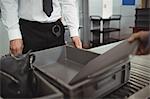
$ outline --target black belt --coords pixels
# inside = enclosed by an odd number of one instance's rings
[[[38,25],[42,24],[40,25],[50,26],[51,28],[52,33],[58,37],[61,35],[61,28],[62,22],[61,24],[61,19],[58,19],[57,21],[49,23],[44,23],[36,21],[31,21],[24,19],[20,18],[22,19],[18,20],[22,23],[33,25]]]

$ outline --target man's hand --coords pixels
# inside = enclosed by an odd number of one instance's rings
[[[135,40],[139,40],[140,42],[138,49],[136,54],[139,55],[143,55],[148,54],[150,49],[147,49],[148,38],[149,36],[149,32],[145,31],[142,31],[135,33],[130,36],[128,40],[130,43],[134,42]]]
[[[82,43],[80,39],[81,38],[77,36],[73,36],[75,37],[72,37],[72,42],[73,42],[75,47],[78,48],[80,48],[81,49],[82,47]]]
[[[10,43],[10,50],[13,55],[16,56],[20,54],[22,54],[23,48],[23,43],[22,39],[14,39],[16,40],[11,40]]]
[[[139,31],[141,32],[134,33],[129,37],[128,41],[131,42],[135,41],[136,40],[144,41],[148,39],[149,33],[150,32],[144,31]]]

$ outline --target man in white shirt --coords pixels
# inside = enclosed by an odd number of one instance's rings
[[[30,49],[34,51],[40,50],[57,46],[63,45],[64,43],[64,28],[61,22],[61,19],[63,15],[70,32],[70,35],[74,44],[76,48],[82,48],[82,45],[79,36],[78,32],[79,22],[77,16],[76,0],[54,0],[50,2],[52,2],[52,6],[50,15],[47,14],[44,10],[43,5],[45,4],[43,0],[0,0],[0,4],[2,16],[2,21],[5,26],[5,27],[8,32],[8,34],[10,42],[10,48],[11,52],[15,55],[21,54],[22,52],[25,53]]]

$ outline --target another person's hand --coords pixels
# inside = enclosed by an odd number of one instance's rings
[[[16,56],[20,54],[22,54],[23,48],[23,43],[22,39],[14,39],[16,40],[11,40],[10,43],[10,48],[11,54],[14,54],[12,55]]]
[[[139,40],[140,43],[138,49],[136,53],[138,55],[144,55],[149,53],[150,49],[148,47],[147,49],[149,36],[150,35],[148,31],[139,31],[141,32],[134,33],[129,37],[128,41],[131,43],[135,41],[135,40]]]
[[[77,36],[73,36],[75,37],[72,37],[72,42],[73,42],[75,47],[78,48],[80,48],[81,49],[82,47],[82,43],[80,39],[81,38]]]

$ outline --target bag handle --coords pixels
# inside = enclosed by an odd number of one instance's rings
[[[34,68],[33,64],[35,60],[35,56],[32,52],[29,56],[30,61],[29,59],[30,67],[30,69],[34,69]]]
[[[11,75],[7,73],[2,71],[3,70],[0,70],[0,74],[3,76],[7,77],[8,78],[17,84],[19,83],[19,80],[18,80],[14,77]]]

